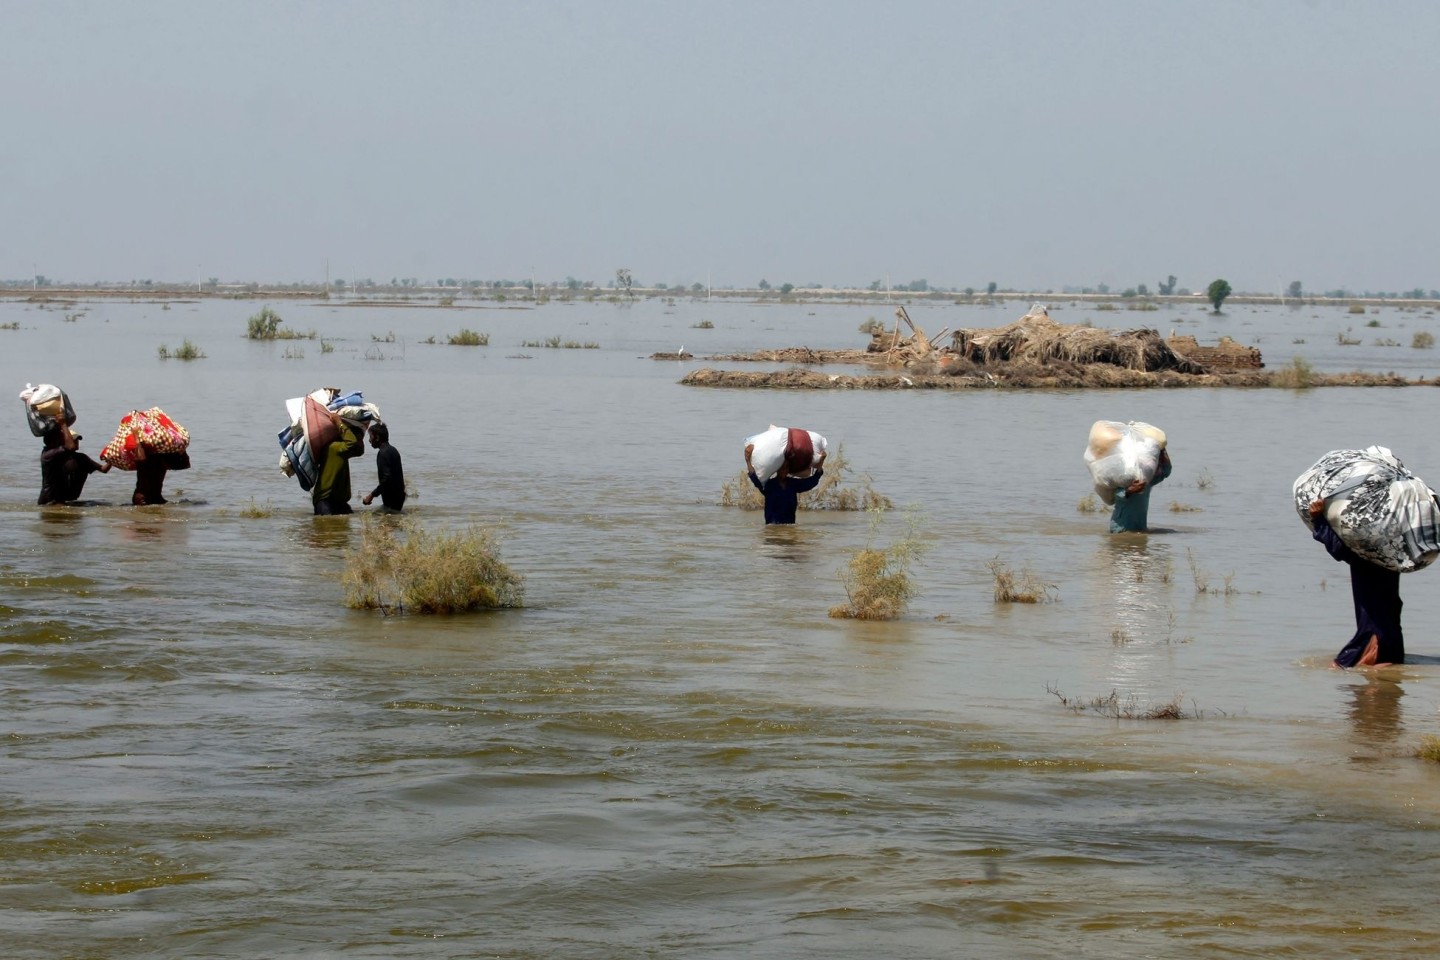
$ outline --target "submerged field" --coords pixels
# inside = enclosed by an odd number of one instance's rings
[[[8,880],[3,915],[14,957],[866,956],[1076,955],[1412,957],[1440,949],[1431,873],[1440,845],[1440,769],[1412,755],[1440,725],[1440,574],[1421,570],[1401,583],[1414,664],[1369,677],[1325,668],[1353,628],[1346,572],[1311,541],[1290,503],[1290,482],[1329,448],[1384,443],[1425,479],[1440,478],[1429,390],[714,390],[680,385],[712,355],[792,346],[849,349],[878,306],[684,301],[455,309],[429,304],[272,303],[310,341],[256,342],[243,338],[255,301],[0,303],[0,365],[13,383],[56,381],[70,392],[92,453],[126,410],[159,405],[191,429],[193,469],[169,479],[170,507],[130,509],[128,477],[92,476],[88,506],[36,509],[38,447],[17,406],[4,431],[16,455],[0,464],[0,661],[6,669],[0,871]],[[525,584],[525,608],[456,617],[388,616],[346,608],[342,557],[360,538],[358,521],[311,517],[307,496],[275,469],[284,399],[325,384],[361,390],[384,412],[414,493],[406,512],[438,531],[489,525]],[[845,561],[874,536],[863,512],[804,511],[796,528],[763,528],[757,512],[720,507],[723,486],[742,467],[741,441],[772,422],[819,430],[896,505],[877,529],[882,546],[916,507],[930,549],[912,571],[919,593],[895,622],[834,619]],[[1408,344],[1438,323],[1427,310],[1262,309],[1237,303],[1219,318],[1197,309],[1127,315],[1062,304],[1052,315],[1256,343],[1272,370],[1302,359],[1317,372],[1437,377],[1440,354]],[[1090,487],[1081,456],[1091,421],[1142,418],[1167,430],[1176,473],[1152,495],[1153,535],[1108,536],[1105,513],[1079,508]],[[925,329],[1009,322],[1001,308],[909,305]],[[996,603],[995,563],[1054,589],[1042,604]],[[190,340],[206,357],[160,360],[155,347]],[[353,464],[357,494],[374,482],[373,452]],[[485,345],[448,345],[462,328],[488,335]],[[695,360],[657,364],[649,355],[683,348]],[[805,376],[866,372],[829,364]]]

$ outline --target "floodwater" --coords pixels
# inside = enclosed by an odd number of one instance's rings
[[[92,454],[127,409],[160,405],[192,430],[194,469],[169,476],[169,507],[130,509],[128,476],[92,476],[87,506],[38,509],[38,450],[17,403],[0,427],[15,456],[0,466],[0,921],[7,957],[1272,957],[1419,957],[1439,951],[1440,768],[1413,757],[1422,737],[1440,732],[1440,575],[1425,570],[1402,580],[1412,665],[1367,675],[1326,668],[1353,628],[1346,570],[1309,539],[1289,500],[1292,479],[1330,448],[1384,443],[1424,478],[1440,478],[1433,388],[1142,392],[732,392],[679,387],[686,365],[641,359],[654,351],[856,346],[865,319],[890,320],[886,306],[554,302],[530,310],[274,303],[291,327],[316,330],[328,341],[250,343],[241,334],[260,301],[0,305],[0,383],[56,382],[70,391]],[[337,580],[359,520],[311,517],[307,495],[275,469],[284,399],[323,385],[363,390],[387,417],[424,524],[497,526],[507,561],[527,578],[526,609],[450,618],[388,617],[345,609]],[[869,625],[826,617],[844,595],[835,572],[854,548],[898,536],[902,518],[803,512],[798,527],[765,530],[758,514],[717,507],[721,483],[739,471],[743,438],[773,422],[820,430],[893,501],[920,511],[931,551],[916,571],[923,592],[902,621]],[[1216,319],[1198,307],[1134,314],[1060,305],[1055,318],[1257,341],[1272,366],[1302,355],[1317,369],[1440,374],[1440,352],[1410,348],[1412,333],[1438,326],[1429,310],[1233,307]],[[1152,497],[1152,535],[1108,536],[1105,514],[1076,510],[1090,486],[1080,455],[1093,419],[1146,419],[1168,430],[1176,472]],[[1054,585],[1054,603],[996,606],[988,564],[995,558]],[[1008,322],[1025,309],[915,305],[910,314],[927,329]],[[1138,709],[1177,701],[1190,720],[1115,720],[1064,706],[1112,694]],[[491,334],[487,347],[428,345],[464,327]],[[155,357],[188,336],[209,355],[189,363]],[[522,348],[550,336],[599,343],[599,349]],[[374,478],[370,454],[353,464],[357,492]]]

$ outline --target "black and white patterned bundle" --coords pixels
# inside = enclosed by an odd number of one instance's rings
[[[1313,528],[1308,508],[1314,500],[1326,501],[1325,516],[1333,529],[1354,553],[1380,566],[1403,573],[1425,568],[1440,555],[1440,508],[1433,490],[1407,469],[1386,447],[1373,446],[1360,450],[1336,450],[1326,454],[1294,482],[1293,490],[1297,512],[1305,523]]]

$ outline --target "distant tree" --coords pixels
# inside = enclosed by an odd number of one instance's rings
[[[615,284],[618,289],[622,290],[629,296],[633,286],[633,279],[630,269],[621,267],[616,270],[615,279]]]
[[[1163,296],[1169,296],[1174,294],[1177,278],[1173,275],[1169,275],[1167,280],[1157,283],[1158,293]]]
[[[1207,289],[1207,297],[1212,304],[1215,312],[1219,313],[1224,300],[1232,294],[1232,286],[1225,279],[1216,279],[1210,283]]]
[[[1142,297],[1147,297],[1149,294],[1148,285],[1141,283],[1136,287],[1137,294]]]
[[[1290,283],[1287,290],[1287,297],[1294,299],[1298,299],[1302,298],[1302,283],[1297,280]]]
[[[905,288],[913,292],[927,292],[929,289],[928,281],[925,279],[918,279],[910,282]]]
[[[346,282],[342,279],[338,279],[332,282],[332,287],[336,290],[343,290]]]
[[[1095,288],[1100,295],[1108,295],[1110,291],[1108,284],[1102,283]]]
[[[1418,287],[1404,294],[1404,298],[1418,300],[1425,299],[1425,291],[1421,288]]]
[[[771,290],[771,286],[768,280],[762,278],[758,284],[758,288],[763,291]]]
[[[704,291],[704,286],[698,282],[696,282],[691,285],[691,292],[697,294]]]
[[[998,284],[994,281],[990,281],[987,286],[987,294],[991,295],[995,294]]]
[[[1138,291],[1134,288],[1127,288],[1121,293],[1121,297],[1127,299],[1135,297]]]
[[[788,282],[782,284],[779,289],[779,292],[784,296],[788,296],[794,289],[794,285]]]
[[[882,281],[877,279],[870,284],[868,288],[871,291],[879,291],[883,285]]]
[[[973,297],[975,293],[975,288],[971,287],[966,287],[964,292],[967,297]]]

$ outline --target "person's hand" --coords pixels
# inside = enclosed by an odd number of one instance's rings
[[[1146,482],[1142,479],[1137,479],[1130,484],[1126,489],[1127,494],[1134,495],[1142,492],[1146,487]]]
[[[822,451],[819,458],[818,462],[816,464],[816,468],[823,468],[824,463],[828,455],[828,451]]]
[[[373,500],[373,495],[366,495],[362,497],[362,504],[367,506],[371,504]]]
[[[753,468],[751,465],[751,458],[753,451],[753,444],[747,444],[744,449],[744,457],[748,472],[753,472]]]
[[[1309,504],[1309,513],[1312,518],[1321,516],[1325,508],[1325,501],[1322,499],[1318,499]]]

